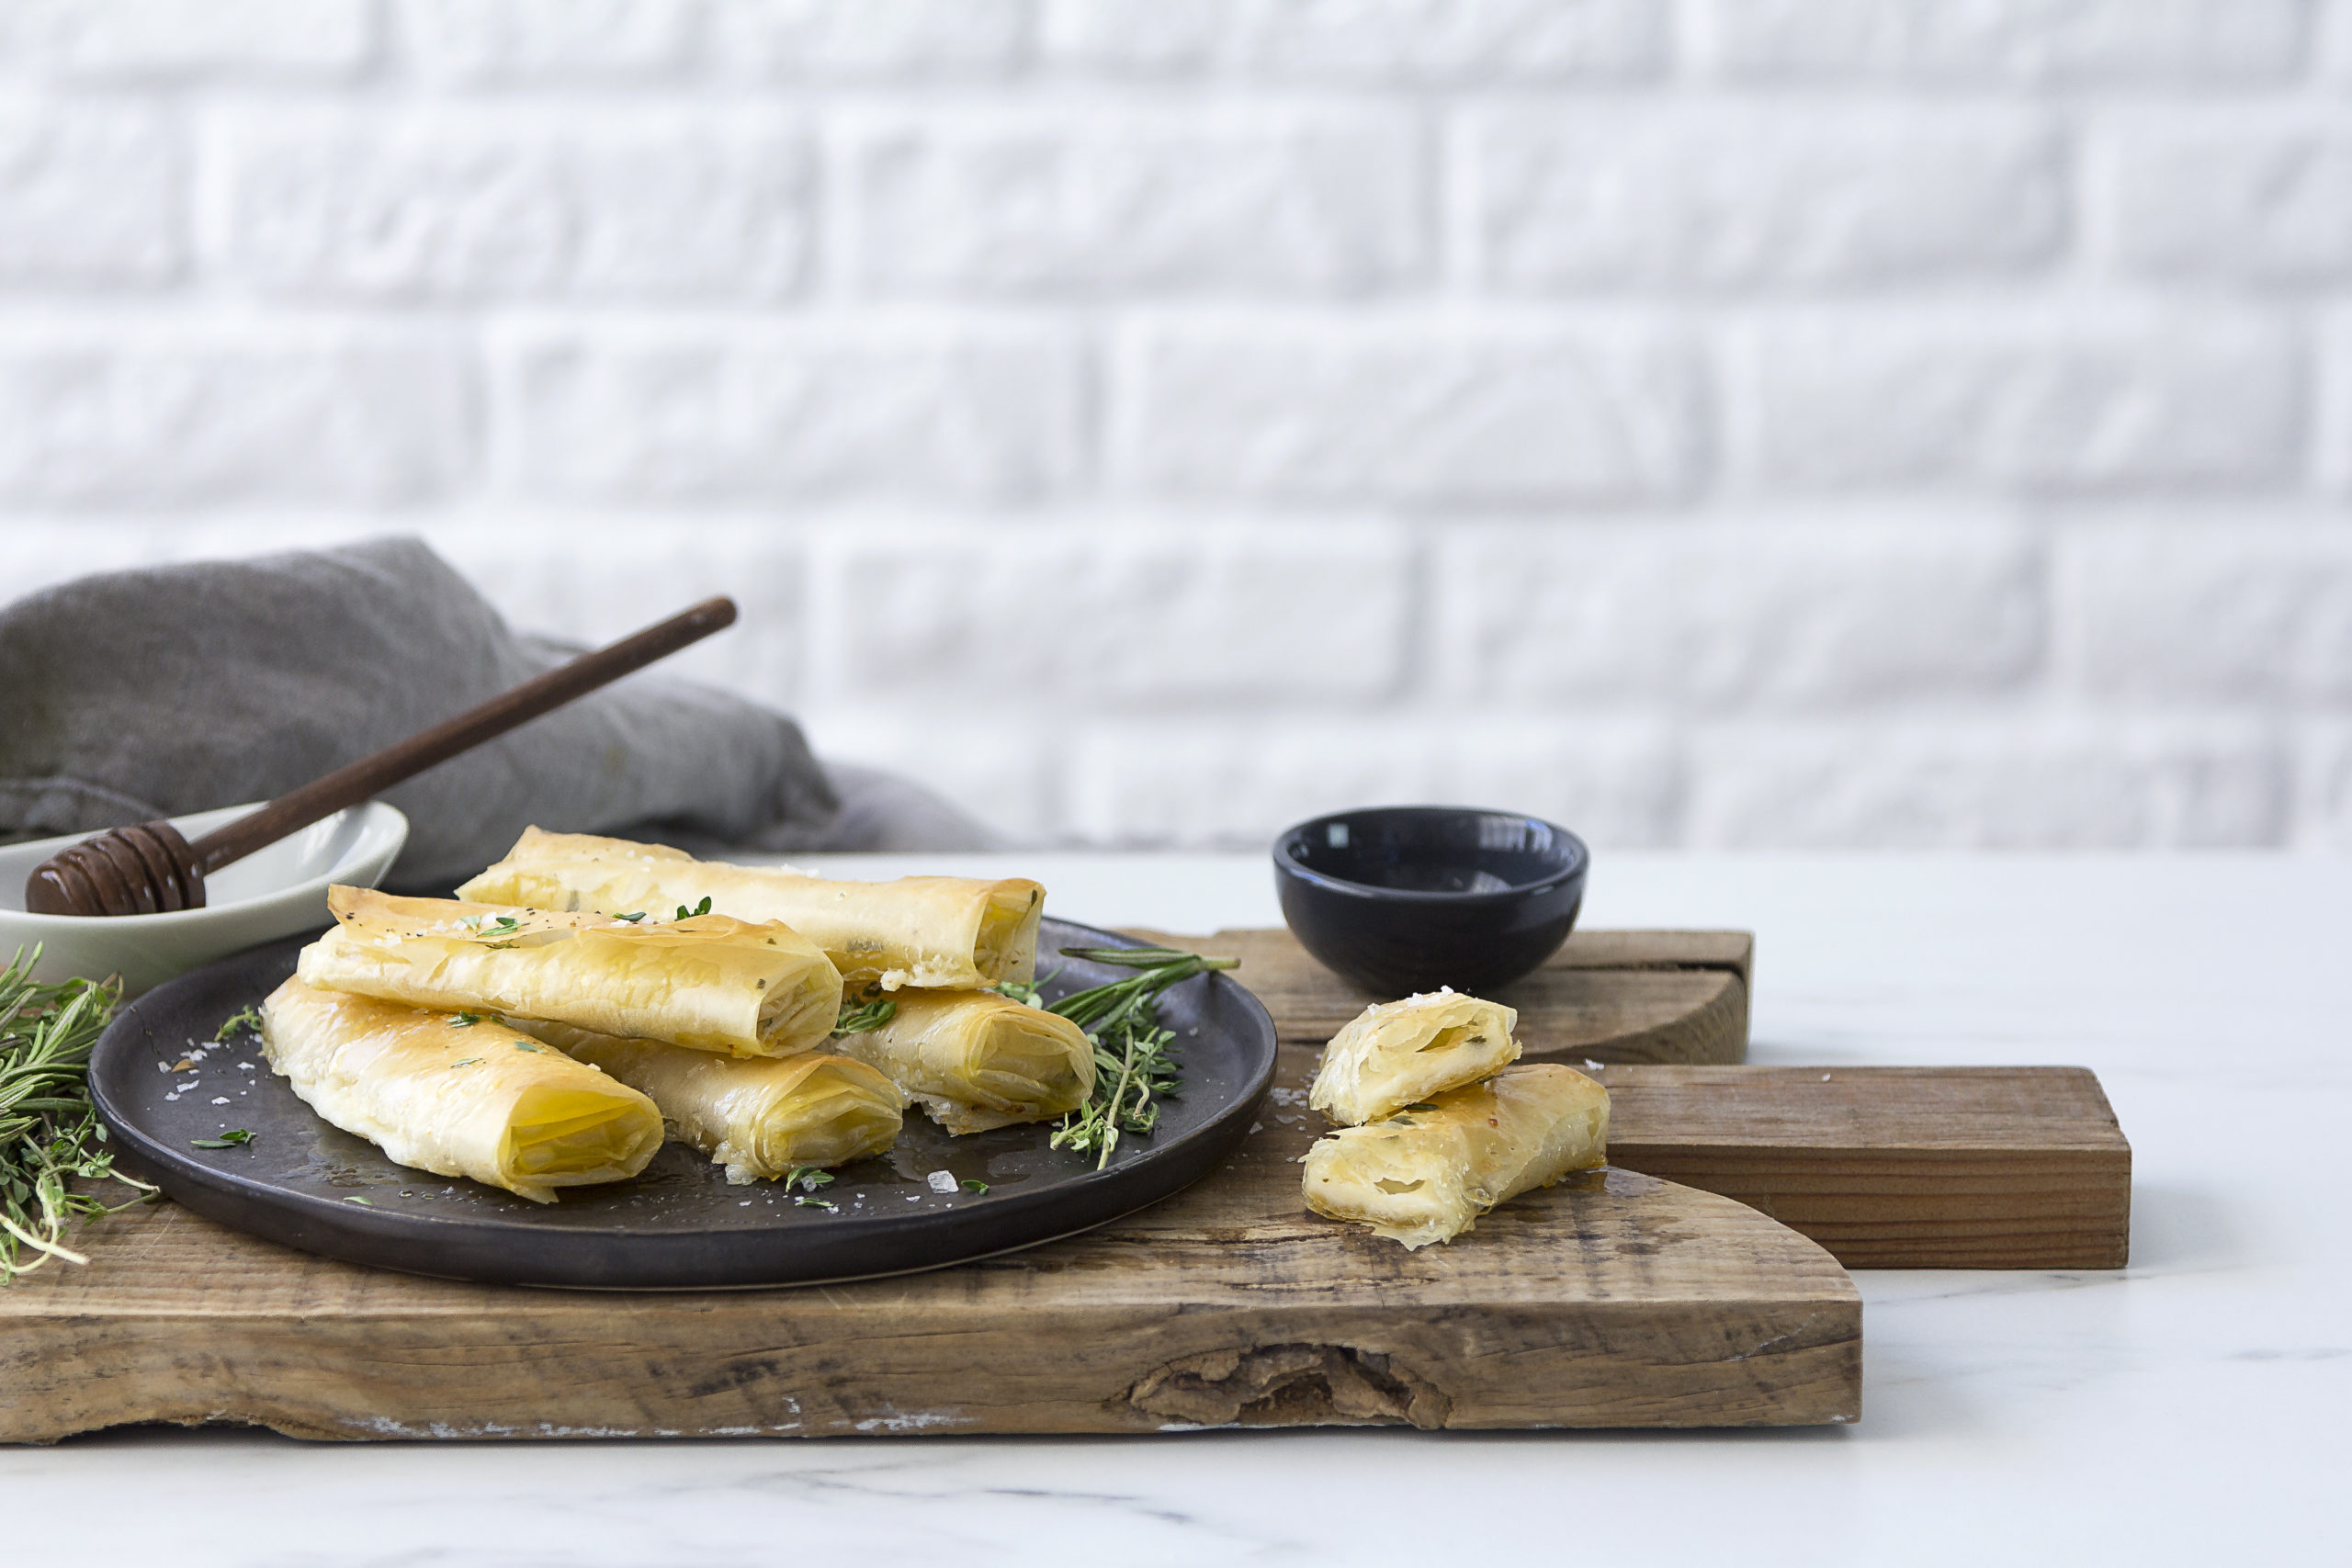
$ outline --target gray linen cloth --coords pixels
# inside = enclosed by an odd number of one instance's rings
[[[0,609],[0,840],[74,833],[274,796],[492,696],[580,650],[514,631],[463,578],[421,542],[396,537],[336,549],[97,575],[34,593]],[[910,782],[870,770],[820,764],[791,719],[718,690],[646,671],[590,694],[390,790],[384,797],[409,816],[412,835],[389,881],[399,887],[446,887],[502,856],[524,827],[651,837],[694,849],[951,851],[996,847],[985,828]],[[648,606],[648,623],[684,605]]]

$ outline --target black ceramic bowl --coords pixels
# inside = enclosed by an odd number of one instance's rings
[[[1585,886],[1589,852],[1576,835],[1542,819],[1513,813],[1464,807],[1397,807],[1352,810],[1311,819],[1282,832],[1272,847],[1277,886],[1285,921],[1305,948],[1332,970],[1378,996],[1393,998],[1448,986],[1462,991],[1481,992],[1525,976],[1556,951],[1574,927]]]

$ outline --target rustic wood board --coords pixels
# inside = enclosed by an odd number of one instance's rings
[[[89,1267],[47,1269],[0,1293],[0,1439],[39,1442],[126,1421],[248,1423],[317,1438],[1143,1432],[1225,1425],[1408,1424],[1430,1428],[1788,1425],[1852,1421],[1860,1411],[1860,1306],[1849,1278],[1815,1244],[1735,1201],[1629,1171],[1580,1179],[1512,1202],[1453,1244],[1415,1252],[1303,1211],[1295,1161],[1320,1125],[1302,1106],[1314,1052],[1284,1049],[1277,1099],[1228,1168],[1173,1200],[1105,1229],[1045,1247],[930,1274],[809,1290],[625,1296],[435,1282],[318,1259],[229,1232],[171,1205],[130,1213],[88,1235]]]
[[[1754,937],[1744,931],[1578,931],[1536,972],[1491,995],[1520,1011],[1519,1035],[1528,1057],[1611,1062],[1737,1064],[1746,1055]],[[1237,976],[1266,1004],[1283,1042],[1320,1045],[1377,998],[1338,977],[1307,954],[1285,929],[1223,931],[1206,937],[1138,931],[1142,939],[1242,961]]]
[[[1807,1229],[1855,1262],[2058,1268],[2121,1263],[2130,1153],[2091,1076],[2077,1069],[1817,1069],[1716,1066],[1744,1055],[1750,944],[1744,933],[1580,932],[1545,971],[1514,990],[1533,1054],[1605,1062],[1614,1105],[1611,1175],[1514,1201],[1453,1245],[1413,1253],[1304,1213],[1293,1162],[1319,1127],[1303,1100],[1321,1041],[1363,1004],[1275,932],[1228,932],[1181,943],[1242,955],[1284,1039],[1276,1098],[1232,1166],[1171,1201],[1089,1235],[944,1272],[808,1291],[610,1296],[442,1283],[340,1265],[250,1240],[169,1206],[133,1211],[88,1234],[89,1268],[48,1269],[0,1293],[0,1438],[40,1441],[126,1421],[241,1422],[312,1437],[507,1437],[946,1432],[1139,1432],[1189,1426],[1401,1422],[1440,1427],[1768,1425],[1851,1420],[1859,1410],[1860,1310],[1852,1286],[1826,1253],[1724,1191]],[[1677,1003],[1649,982],[1689,983]]]
[[[1578,931],[1538,973],[1496,995],[1520,1010],[1518,1032],[1529,1058],[1599,1064],[1612,1098],[1611,1163],[1740,1200],[1821,1243],[1848,1268],[2117,1269],[2128,1260],[2131,1149],[2093,1074],[2083,1068],[1827,1068],[1743,1066],[1754,941],[1746,931]],[[1328,972],[1283,929],[1224,931],[1207,938],[1150,933],[1171,945],[1243,958],[1238,976],[1266,1001],[1283,1042],[1317,1046],[1374,998]]]
[[[1905,1067],[1657,1066],[1608,1066],[1597,1074],[1611,1093],[1611,1163],[1736,1199],[1814,1238],[1849,1268],[2117,1269],[2128,1262],[2132,1150],[2093,1073],[2082,1067]]]

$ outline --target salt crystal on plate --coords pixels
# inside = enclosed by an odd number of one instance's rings
[[[932,1190],[944,1194],[952,1194],[958,1190],[958,1180],[950,1171],[943,1169],[929,1173],[926,1179]]]
[[[226,1097],[216,1097],[211,1101],[212,1104],[218,1106],[231,1103],[230,1100]]]

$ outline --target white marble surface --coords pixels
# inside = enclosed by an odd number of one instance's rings
[[[1759,933],[1754,1061],[1795,1063],[2081,1063],[2098,1070],[2135,1149],[2133,1265],[2120,1273],[1871,1272],[1857,1277],[1867,1302],[1865,1415],[1853,1428],[1756,1433],[1470,1435],[1354,1430],[1087,1440],[969,1438],[329,1447],[242,1432],[115,1433],[42,1450],[0,1450],[7,1562],[140,1561],[188,1568],[222,1564],[616,1564],[937,1561],[1144,1564],[1267,1560],[1452,1562],[1473,1541],[1518,1561],[1655,1563],[2334,1562],[2352,1561],[2343,1413],[2352,1406],[2352,1220],[2340,1171],[2352,1100],[2344,976],[2352,970],[2352,863],[2288,859],[1776,858],[1616,855],[1602,860],[1587,908],[1590,925],[1748,926]],[[1025,857],[1071,918],[1199,930],[1275,919],[1266,871],[1256,858]]]

